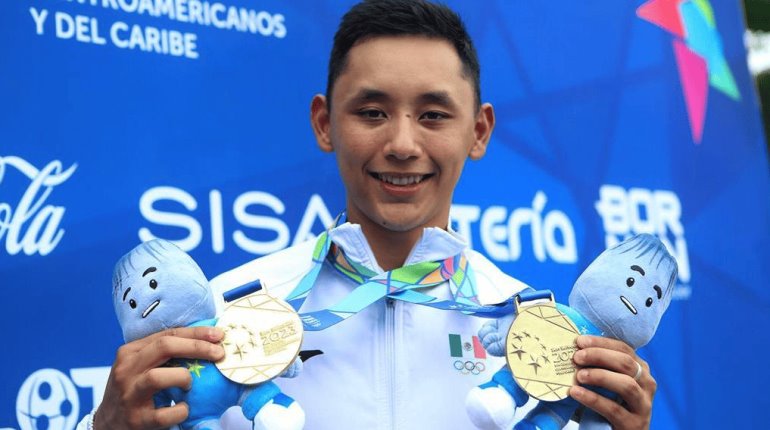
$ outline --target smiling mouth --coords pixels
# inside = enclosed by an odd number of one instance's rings
[[[142,314],[142,318],[144,318],[148,316],[160,303],[160,300],[156,300],[156,301],[149,305]]]
[[[631,303],[628,299],[623,296],[620,296],[620,299],[627,308],[635,315],[637,314],[637,310],[636,309]]]
[[[371,172],[370,174],[372,177],[390,185],[401,186],[405,186],[416,185],[433,176],[433,174],[397,174],[379,173]]]

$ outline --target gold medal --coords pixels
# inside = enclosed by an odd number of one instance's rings
[[[289,304],[262,290],[228,303],[216,326],[223,330],[225,334],[222,344],[225,351],[224,359],[216,363],[219,370],[230,380],[243,384],[255,384],[264,382],[274,378],[286,370],[298,356],[303,336],[303,326],[299,316]]]
[[[555,307],[552,296],[551,301],[522,307],[517,299],[517,315],[509,330],[506,341],[506,358],[515,380],[530,396],[542,401],[557,401],[567,397],[569,388],[575,384],[576,368],[571,358],[577,349],[575,342],[579,332],[575,324],[564,314]]]

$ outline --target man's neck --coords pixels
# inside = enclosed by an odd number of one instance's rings
[[[387,230],[378,225],[362,223],[361,225],[363,233],[367,240],[375,258],[380,267],[386,271],[392,270],[403,266],[410,253],[423,234],[422,228],[402,232],[398,231]]]
[[[432,220],[423,220],[411,228],[407,228],[403,225],[386,226],[374,221],[358,210],[348,202],[347,219],[350,223],[359,224],[377,263],[383,270],[388,271],[402,267],[405,263],[413,249],[422,238],[425,228],[434,227],[444,229],[448,229],[448,207],[444,216],[438,216]]]

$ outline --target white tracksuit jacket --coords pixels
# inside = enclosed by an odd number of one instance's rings
[[[309,359],[298,378],[275,380],[284,393],[295,398],[306,412],[306,430],[365,429],[369,430],[442,429],[473,429],[464,409],[465,397],[471,388],[487,381],[505,362],[496,357],[476,358],[472,338],[487,319],[402,302],[383,299],[345,321],[320,332],[305,332],[302,350],[322,350],[324,354]],[[428,228],[407,258],[406,265],[424,261],[440,260],[464,250],[475,273],[479,300],[484,304],[497,303],[526,288],[525,284],[503,273],[482,255],[469,249],[466,242],[458,234],[435,228]],[[311,256],[315,241],[309,241],[243,265],[212,280],[212,287],[223,292],[257,279],[267,286],[269,293],[282,297],[287,296],[312,266]],[[357,285],[326,263],[301,311],[325,309],[337,303]],[[347,223],[330,231],[331,239],[345,251],[347,257],[377,272],[382,273],[359,226]],[[223,420],[224,428],[242,430],[252,429],[238,412],[231,409]],[[464,357],[451,357],[449,334],[461,335]],[[430,294],[442,298],[451,297],[447,283],[432,288]],[[523,417],[528,406],[516,414]],[[467,363],[473,370],[464,370]]]

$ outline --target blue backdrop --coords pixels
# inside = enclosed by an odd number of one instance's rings
[[[275,0],[167,1],[111,0],[13,0],[0,3],[0,285],[5,299],[0,302],[4,332],[3,381],[0,393],[0,428],[68,430],[99,401],[114,354],[122,340],[111,303],[111,272],[115,261],[138,242],[155,236],[173,240],[192,254],[210,276],[317,234],[344,203],[333,157],[318,151],[308,123],[309,100],[325,88],[326,63],[337,21],[351,3],[332,1],[284,2]],[[770,264],[770,195],[767,157],[754,87],[746,67],[741,3],[736,0],[487,1],[482,3],[449,1],[462,14],[478,46],[482,67],[482,98],[495,104],[498,124],[485,159],[467,166],[452,207],[455,227],[502,268],[535,287],[554,289],[564,302],[575,277],[605,247],[632,233],[651,232],[666,240],[681,269],[674,300],[653,342],[642,350],[659,382],[652,428],[754,428],[762,425],[770,403],[770,376],[762,359],[769,353],[770,297],[762,273]]]

